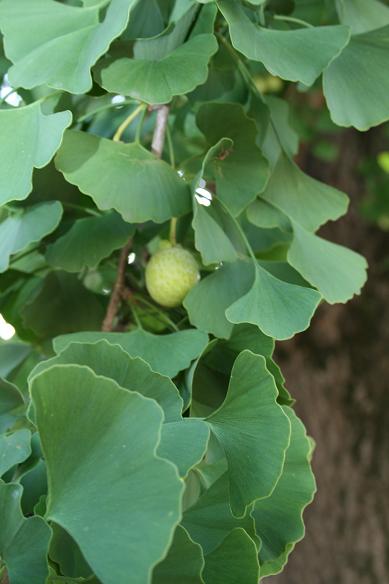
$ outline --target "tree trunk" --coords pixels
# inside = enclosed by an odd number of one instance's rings
[[[292,340],[278,345],[277,355],[291,391],[297,401],[297,410],[317,444],[313,462],[318,485],[318,492],[315,501],[305,514],[306,538],[296,548],[284,573],[268,580],[275,584],[384,584],[389,582],[389,322],[389,272],[382,262],[389,259],[389,235],[367,224],[356,210],[365,188],[362,177],[358,175],[358,164],[365,155],[374,153],[381,134],[375,131],[360,135],[349,130],[340,135],[341,155],[335,166],[317,164],[307,152],[302,161],[307,171],[347,192],[352,198],[351,212],[347,217],[322,231],[331,239],[349,246],[367,256],[370,266],[368,283],[361,295],[347,305],[322,306],[315,318],[311,330]]]

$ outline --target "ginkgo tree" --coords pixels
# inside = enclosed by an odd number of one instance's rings
[[[365,130],[389,119],[389,8],[377,0],[292,1],[285,0],[0,0],[2,104],[0,110],[0,313],[17,330],[13,340],[0,344],[0,576],[2,584],[88,583],[97,584],[251,584],[281,571],[296,543],[304,536],[302,513],[314,496],[315,483],[310,464],[314,444],[293,410],[294,400],[273,357],[275,344],[307,329],[320,302],[344,303],[360,292],[366,278],[366,261],[359,255],[316,234],[322,225],[347,213],[348,195],[307,175],[294,161],[299,146],[284,91],[277,96],[262,92],[267,77],[303,92],[321,85],[334,123]]]

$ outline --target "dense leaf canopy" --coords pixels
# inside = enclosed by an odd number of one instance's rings
[[[0,581],[12,584],[253,584],[283,568],[291,551],[304,534],[303,511],[316,489],[311,467],[312,442],[293,410],[293,400],[273,356],[276,341],[283,341],[307,329],[320,303],[344,303],[360,292],[366,278],[366,260],[356,252],[324,238],[319,229],[347,212],[348,195],[307,175],[297,164],[298,135],[286,97],[316,91],[328,123],[365,130],[389,119],[389,8],[378,0],[291,1],[249,0],[0,0],[0,312],[15,329],[15,338],[0,345]],[[161,307],[147,290],[145,272],[150,255],[176,244],[192,252],[201,276],[173,308]],[[177,287],[177,273],[186,274],[182,263],[159,275],[164,286]]]

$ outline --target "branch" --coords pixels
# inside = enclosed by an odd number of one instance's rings
[[[127,265],[128,257],[132,244],[131,239],[122,250],[119,261],[117,275],[113,290],[110,299],[102,326],[102,331],[107,332],[111,332],[114,327],[114,322],[120,307],[121,302],[126,293],[125,278],[125,272]],[[157,107],[157,118],[151,148],[153,153],[159,158],[161,158],[164,146],[169,112],[169,106],[163,105]]]
[[[125,272],[127,265],[128,257],[132,244],[132,240],[131,239],[121,251],[118,267],[117,275],[114,287],[110,299],[102,326],[102,331],[109,332],[113,330],[115,318],[119,309],[125,286]]]
[[[151,149],[154,154],[159,158],[161,158],[164,146],[168,119],[169,113],[169,105],[163,105],[158,107],[157,112],[157,117],[152,143]]]

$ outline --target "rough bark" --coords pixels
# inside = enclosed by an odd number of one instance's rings
[[[389,271],[383,268],[383,260],[389,258],[389,235],[367,224],[356,209],[366,186],[357,171],[361,157],[374,151],[379,136],[376,132],[360,135],[346,130],[341,136],[341,157],[336,165],[317,165],[307,152],[301,161],[309,172],[349,193],[352,198],[351,212],[346,218],[322,231],[333,240],[347,245],[367,256],[370,265],[369,281],[362,294],[346,306],[322,306],[310,331],[277,347],[278,360],[286,377],[290,389],[297,400],[297,410],[317,444],[313,464],[318,484],[318,496],[305,515],[307,531],[305,540],[297,546],[284,573],[267,580],[275,584],[383,584],[389,582],[389,295]]]

